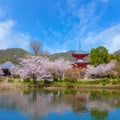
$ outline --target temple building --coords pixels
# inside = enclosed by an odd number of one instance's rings
[[[71,57],[73,57],[75,59],[72,63],[72,67],[73,65],[72,69],[67,70],[65,74],[65,77],[68,78],[79,78],[77,79],[81,78],[79,79],[84,78],[85,73],[83,72],[85,71],[82,71],[84,67],[85,69],[87,65],[91,63],[89,61],[88,63],[85,59],[85,56],[86,58],[89,54],[90,53],[81,50],[80,45],[80,40],[79,42],[79,50],[73,53],[72,53]]]
[[[73,67],[76,68],[86,68],[87,65],[91,63],[85,61],[84,58],[88,56],[90,54],[81,50],[78,51],[77,51],[73,53],[72,52],[72,57],[76,58],[75,59],[75,61],[73,63]]]
[[[6,62],[0,65],[0,68],[3,72],[5,77],[6,76],[10,76],[10,74],[9,70],[11,67],[15,67],[16,65],[9,61]]]

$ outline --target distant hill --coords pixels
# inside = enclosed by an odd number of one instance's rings
[[[10,48],[12,49],[0,50],[0,64],[6,62],[6,61],[10,61],[14,63],[14,64],[18,64],[19,63],[19,59],[17,58],[23,58],[30,53],[28,53],[28,52],[23,49],[19,48]]]
[[[113,53],[114,59],[118,61],[119,63],[120,61],[120,50],[117,51]]]
[[[0,50],[0,64],[5,63],[3,62],[10,61],[14,63],[14,64],[18,64],[19,62],[19,58],[23,58],[27,56],[29,54],[31,53],[29,53],[23,49],[19,48],[10,48],[12,49]],[[52,54],[45,53],[40,56],[51,58],[49,59],[52,60],[56,60],[54,59],[64,58],[66,60],[70,61],[74,61],[74,58],[72,57],[71,56],[73,52],[76,52],[72,50],[71,51],[63,52]],[[87,61],[89,61],[89,56],[84,59]]]
[[[75,59],[72,57],[71,56],[74,51],[70,50],[72,51],[63,52],[52,54],[50,55],[50,59],[53,60],[61,58],[64,58],[65,60],[72,61]]]
[[[57,53],[53,54],[47,54],[42,56],[46,56],[50,58],[50,60],[56,60],[54,59],[64,58],[64,59],[69,61],[73,61],[76,60],[72,57],[72,53],[76,52],[73,50],[69,50],[71,51]],[[89,61],[89,56],[85,57],[85,60],[88,61]]]
[[[113,53],[115,54],[120,54],[120,50],[119,50],[115,52]]]

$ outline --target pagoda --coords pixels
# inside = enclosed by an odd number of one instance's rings
[[[86,68],[87,65],[91,63],[85,61],[84,58],[88,56],[90,54],[86,52],[81,50],[80,47],[80,40],[79,43],[79,50],[73,53],[72,52],[72,57],[76,58],[75,59],[75,61],[73,63],[73,67],[76,68]]]
[[[86,61],[83,59],[89,55],[90,54],[86,52],[81,50],[80,45],[80,40],[79,43],[79,50],[73,53],[72,54],[71,56],[75,58],[74,62],[72,64],[73,68],[72,66],[72,69],[67,70],[64,75],[65,75],[65,78],[72,78],[83,79],[85,76],[85,72],[81,70],[83,70],[84,67],[85,69],[87,65],[91,63]]]

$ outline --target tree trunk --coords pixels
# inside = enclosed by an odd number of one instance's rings
[[[33,83],[36,84],[37,84],[36,77],[33,73]]]
[[[60,74],[60,82],[62,82],[62,76]]]

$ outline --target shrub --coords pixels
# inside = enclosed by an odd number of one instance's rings
[[[48,84],[52,83],[52,81],[46,80],[44,80],[45,85],[46,84]]]
[[[69,80],[70,79],[66,78],[65,77],[64,82],[69,82]]]
[[[113,80],[112,83],[113,85],[117,84],[117,81]]]
[[[84,81],[84,84],[94,84],[94,81]]]
[[[78,81],[77,84],[82,84],[82,81]]]
[[[30,82],[30,78],[28,77],[26,78],[24,78],[23,81],[26,82]]]
[[[67,83],[67,87],[70,88],[74,88],[74,85],[71,83]]]
[[[104,87],[107,83],[106,82],[102,82],[102,84]]]
[[[94,83],[96,84],[100,84],[101,82],[101,80],[95,80]]]
[[[58,78],[56,76],[53,80],[54,82],[58,82]]]
[[[76,83],[77,82],[77,78],[65,78],[64,81],[67,82]]]
[[[8,82],[14,82],[14,79],[10,78],[8,78]]]
[[[117,83],[120,84],[120,77],[118,80],[117,78]]]
[[[18,75],[12,76],[16,79],[19,79],[21,77]]]
[[[0,82],[5,81],[3,80],[5,79],[0,77]]]
[[[110,79],[108,78],[105,78],[101,79],[101,82],[107,84],[111,83],[110,82]]]

